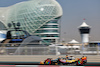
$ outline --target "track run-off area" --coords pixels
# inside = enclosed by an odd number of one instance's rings
[[[49,57],[55,59],[59,57],[59,56],[51,55],[37,55],[31,56],[27,55],[23,56],[24,55],[20,56],[22,55],[19,56],[13,55],[8,56],[10,55],[4,55],[6,56],[1,55],[0,58],[0,67],[67,67],[65,66],[70,67],[68,66],[72,67],[75,65],[39,65],[40,61],[44,61],[45,59]],[[96,67],[100,66],[100,56],[98,55],[90,55],[92,56],[88,55],[87,56],[87,63],[83,66],[80,67],[93,66],[98,66]],[[80,55],[73,55],[77,58],[83,57]],[[60,56],[61,57],[65,57],[65,55],[61,55],[63,56]]]
[[[68,66],[72,67],[73,66],[77,66],[75,65],[40,65],[39,62],[0,62],[0,67],[64,67]],[[98,66],[96,67],[100,66],[100,63],[98,62],[88,62],[83,66],[80,67],[93,66]]]
[[[100,66],[67,66],[55,65],[0,65],[0,67],[100,67]]]

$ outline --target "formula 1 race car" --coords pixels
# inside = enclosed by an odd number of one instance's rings
[[[40,64],[51,65],[64,65],[71,64],[76,65],[77,60],[73,58],[73,60],[70,56],[69,58],[58,58],[54,60],[51,59],[53,58],[47,58],[44,62],[40,62]]]
[[[58,58],[54,60],[51,59],[53,58],[48,58],[43,62],[44,61],[40,62],[40,64],[49,65],[85,65],[83,64],[87,63],[87,57],[83,57],[79,59],[80,58],[75,58],[72,56],[67,57],[69,58]]]

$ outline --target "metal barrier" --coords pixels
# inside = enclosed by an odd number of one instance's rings
[[[85,55],[100,55],[100,47],[98,46],[96,47],[85,47],[83,51],[82,50],[81,48],[80,50],[80,54]]]
[[[98,47],[85,47],[83,51],[81,48],[81,45],[80,48],[67,48],[53,47],[46,46],[42,45],[42,46],[35,44],[28,44],[26,45],[25,43],[25,46],[17,47],[21,44],[16,43],[18,44],[12,44],[8,43],[10,44],[0,44],[1,48],[0,46],[0,55],[99,55],[100,54],[100,50],[99,47],[100,49],[99,45]]]

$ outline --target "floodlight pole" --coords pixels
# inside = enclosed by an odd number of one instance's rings
[[[82,57],[83,55],[84,47],[84,43],[82,41]]]
[[[58,55],[58,48],[56,43],[55,47],[56,45],[56,55]]]
[[[83,42],[82,44],[82,57],[83,55]]]

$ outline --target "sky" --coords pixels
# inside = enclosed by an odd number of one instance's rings
[[[72,40],[73,39],[77,40],[77,41],[81,42],[81,38],[80,34],[78,30],[78,28],[83,22],[83,18],[87,19],[85,20],[87,24],[91,26],[90,36],[89,37],[90,41],[100,41],[100,0],[56,0],[62,7],[63,11],[63,15],[61,19],[61,40],[65,40],[65,42],[68,42]],[[24,1],[28,1],[26,0],[0,0],[0,7],[5,7],[10,6],[17,3]]]

